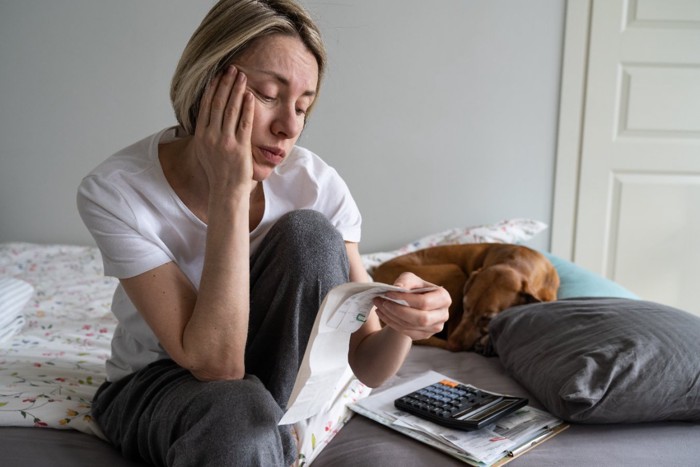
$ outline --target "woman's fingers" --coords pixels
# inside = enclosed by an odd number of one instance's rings
[[[401,305],[389,300],[379,298],[375,299],[378,315],[385,324],[413,339],[424,339],[442,330],[444,324],[449,317],[448,309],[451,302],[449,295],[444,288],[438,288],[432,291],[418,294],[399,294],[404,301],[408,303],[408,306]],[[421,281],[422,285],[426,283]]]
[[[424,339],[440,331],[449,317],[449,307],[452,301],[445,288],[439,287],[427,292],[414,294],[398,293],[394,292],[386,294],[392,298],[403,300],[408,306],[400,305],[389,300],[381,299],[376,303],[378,314],[385,324],[415,340]],[[396,280],[394,285],[409,289],[421,288],[435,285],[429,283],[412,273],[404,273]]]
[[[226,135],[237,135],[243,138],[251,135],[254,107],[253,99],[246,87],[247,79],[244,73],[231,66],[222,73],[213,78],[205,90],[201,99],[197,122],[197,126],[203,132],[205,128]]]
[[[394,285],[400,287],[407,289],[413,289],[426,286],[433,285],[423,280],[419,277],[413,273],[409,272],[405,272],[400,274],[398,278],[394,281]]]
[[[210,108],[209,127],[216,130],[221,130],[223,124],[233,85],[238,74],[237,68],[231,66],[224,71],[220,76],[210,104]]]
[[[196,128],[201,131],[209,125],[210,119],[211,101],[218,86],[220,75],[217,75],[209,82],[201,98],[199,105],[199,109],[197,117]]]
[[[252,93],[248,91],[246,91],[243,97],[243,102],[242,109],[238,125],[238,132],[237,134],[240,141],[245,142],[249,142],[251,138],[253,124],[254,110],[254,97]]]
[[[236,71],[234,78],[228,91],[228,99],[224,108],[221,129],[224,134],[235,135],[241,116],[244,98],[246,91],[247,78],[243,72]]]

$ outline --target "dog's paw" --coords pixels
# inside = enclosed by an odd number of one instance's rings
[[[482,355],[486,357],[492,357],[497,356],[491,340],[489,335],[484,335],[474,346],[474,352]]]

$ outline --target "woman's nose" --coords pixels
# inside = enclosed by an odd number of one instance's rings
[[[272,131],[275,135],[287,138],[288,139],[294,138],[298,136],[303,128],[303,117],[298,115],[295,108],[278,108],[273,123]]]

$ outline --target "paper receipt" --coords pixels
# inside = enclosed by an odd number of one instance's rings
[[[343,296],[339,304],[333,313],[329,318],[326,325],[343,331],[354,332],[366,321],[373,305],[373,299],[376,297],[381,297],[395,302],[406,307],[408,303],[402,300],[397,300],[386,296],[386,293],[391,291],[407,293],[421,293],[436,289],[437,287],[433,286],[410,290],[384,284],[376,283],[362,283],[364,284],[351,283],[354,293],[348,296]],[[340,295],[345,295],[343,290],[337,288],[332,290],[329,294],[337,293]],[[365,290],[357,291],[357,285],[363,285]]]

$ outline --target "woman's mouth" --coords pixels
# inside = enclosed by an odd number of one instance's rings
[[[285,151],[282,149],[274,147],[267,147],[259,146],[258,148],[263,158],[267,161],[272,165],[279,165],[284,159],[285,155]]]

